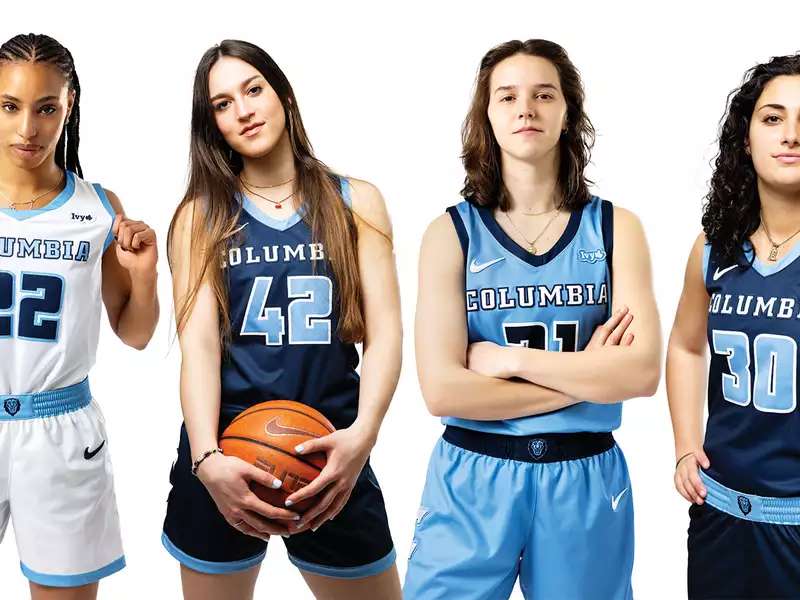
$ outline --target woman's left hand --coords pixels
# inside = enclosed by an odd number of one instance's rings
[[[335,517],[346,504],[375,442],[375,434],[355,423],[349,427],[319,438],[309,440],[296,448],[298,454],[305,455],[317,452],[325,452],[327,456],[327,463],[315,480],[287,498],[286,506],[290,507],[305,499],[318,496],[318,501],[302,515],[301,520],[290,525],[290,531],[294,534],[308,529],[315,530],[327,521]]]
[[[116,242],[116,254],[119,264],[130,273],[131,277],[147,277],[152,275],[155,271],[158,256],[155,231],[145,223],[141,221],[134,221],[127,218],[122,214],[116,214],[112,229]]]
[[[483,341],[470,344],[467,351],[467,368],[481,375],[494,378],[507,379],[513,377],[512,367],[512,357],[511,352],[513,348],[498,345],[492,342]]]

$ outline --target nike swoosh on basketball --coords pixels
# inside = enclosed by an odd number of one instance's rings
[[[717,280],[723,275],[729,271],[738,267],[740,265],[736,264],[721,270],[717,267],[713,275],[713,280],[715,281]]]
[[[266,423],[265,428],[265,432],[272,435],[297,435],[310,436],[315,438],[320,436],[301,429],[283,426],[279,421],[279,417],[275,417]]]
[[[103,447],[105,443],[104,439],[100,444],[95,450],[91,451],[90,452],[89,447],[86,447],[84,453],[84,457],[86,460],[90,460],[96,456],[100,451]]]
[[[503,260],[506,257],[501,257],[482,263],[478,263],[475,258],[472,260],[469,266],[470,273],[478,273],[495,264]]]
[[[611,504],[612,510],[616,512],[620,501],[621,499],[628,490],[627,486],[624,490],[617,495],[616,496],[612,496],[611,500]]]

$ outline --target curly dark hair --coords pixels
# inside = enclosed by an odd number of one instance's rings
[[[493,207],[498,206],[504,211],[510,208],[509,194],[502,180],[500,164],[500,149],[492,130],[487,113],[490,92],[489,80],[495,66],[503,60],[517,54],[524,54],[543,58],[551,62],[558,72],[567,107],[566,130],[559,142],[560,160],[558,178],[558,185],[563,196],[563,207],[571,211],[582,207],[591,199],[588,186],[592,183],[584,174],[595,139],[595,131],[584,109],[584,91],[579,72],[569,58],[563,47],[551,41],[540,39],[530,39],[526,41],[512,40],[494,47],[485,54],[481,61],[471,106],[462,128],[463,162],[466,173],[462,196],[481,206]]]
[[[757,175],[751,157],[747,151],[747,138],[755,106],[766,85],[775,77],[786,75],[800,75],[800,54],[775,57],[765,63],[756,65],[746,72],[741,86],[730,93],[727,102],[726,113],[721,122],[719,137],[719,151],[714,161],[714,169],[704,207],[702,225],[707,241],[717,249],[723,261],[739,261],[742,255],[742,246],[760,225],[760,202],[757,185]]]

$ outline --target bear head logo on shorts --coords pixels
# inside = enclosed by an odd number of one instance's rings
[[[528,445],[529,451],[532,457],[537,460],[543,457],[547,450],[547,446],[546,441],[538,438],[530,441]]]
[[[10,398],[5,400],[4,405],[4,409],[9,415],[14,416],[18,413],[21,407],[20,402],[17,398]]]
[[[740,509],[745,516],[750,513],[752,509],[752,506],[750,501],[747,497],[743,496],[738,496],[738,504]]]

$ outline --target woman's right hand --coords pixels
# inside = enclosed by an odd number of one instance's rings
[[[208,490],[218,509],[227,522],[240,532],[262,539],[268,539],[271,534],[289,536],[288,522],[299,520],[299,514],[267,503],[258,498],[250,488],[250,482],[255,482],[269,488],[276,489],[281,485],[281,481],[268,473],[236,457],[218,453],[211,455],[202,462],[197,471],[198,477]]]
[[[710,461],[701,447],[700,449],[683,455],[678,461],[674,476],[674,481],[677,491],[688,501],[699,505],[703,504],[707,491],[700,478],[699,473],[699,468],[708,469],[710,465]]]

